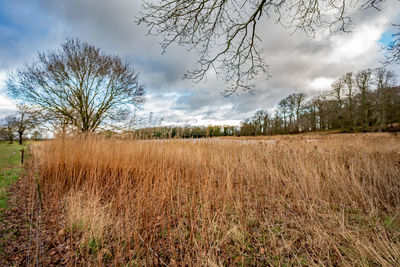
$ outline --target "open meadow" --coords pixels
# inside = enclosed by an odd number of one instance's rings
[[[250,142],[239,139],[203,139],[199,141],[171,140],[166,142],[107,139],[91,136],[62,139],[33,143],[30,147],[32,158],[28,166],[29,178],[33,187],[39,186],[44,213],[55,219],[48,219],[59,239],[70,240],[68,262],[129,266],[152,265],[183,265],[200,266],[241,265],[278,266],[287,265],[393,266],[400,264],[400,137],[394,134],[354,134],[278,136],[254,139]],[[53,207],[60,207],[54,213]]]

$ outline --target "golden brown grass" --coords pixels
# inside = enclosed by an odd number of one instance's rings
[[[346,265],[398,265],[400,261],[400,138],[390,134],[350,134],[346,135],[274,137],[275,143],[223,141],[211,141],[191,142],[178,140],[159,142],[109,140],[93,137],[84,137],[43,142],[33,145],[33,152],[46,202],[64,201],[68,231],[82,231],[82,248],[87,249],[81,255],[83,261],[101,262],[122,265],[162,264],[211,265]]]

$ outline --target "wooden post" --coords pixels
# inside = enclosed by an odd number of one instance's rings
[[[24,149],[21,149],[21,162],[23,165],[24,161]]]

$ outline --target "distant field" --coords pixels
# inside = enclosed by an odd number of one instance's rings
[[[393,134],[375,134],[303,135],[226,139],[151,141],[126,141],[88,137],[48,141],[32,144],[33,160],[30,167],[38,171],[44,197],[45,207],[63,203],[62,218],[65,218],[65,231],[80,238],[75,248],[77,261],[95,264],[128,265],[212,265],[259,265],[263,266],[302,265],[395,266],[400,263],[400,137]]]
[[[12,143],[14,144],[9,144],[8,142],[0,141],[0,169],[13,168],[17,166],[19,166],[19,164],[21,160],[21,154],[20,150],[26,147],[26,145],[20,145],[16,142]]]

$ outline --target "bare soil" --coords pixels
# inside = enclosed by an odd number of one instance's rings
[[[42,266],[63,266],[76,262],[73,258],[71,247],[74,247],[73,237],[57,229],[62,229],[63,221],[63,217],[59,207],[51,207],[39,208],[39,202],[37,196],[37,187],[29,179],[27,175],[19,179],[8,188],[9,194],[8,208],[3,211],[0,221],[0,233],[1,237],[0,246],[0,266],[7,266],[37,265]]]

